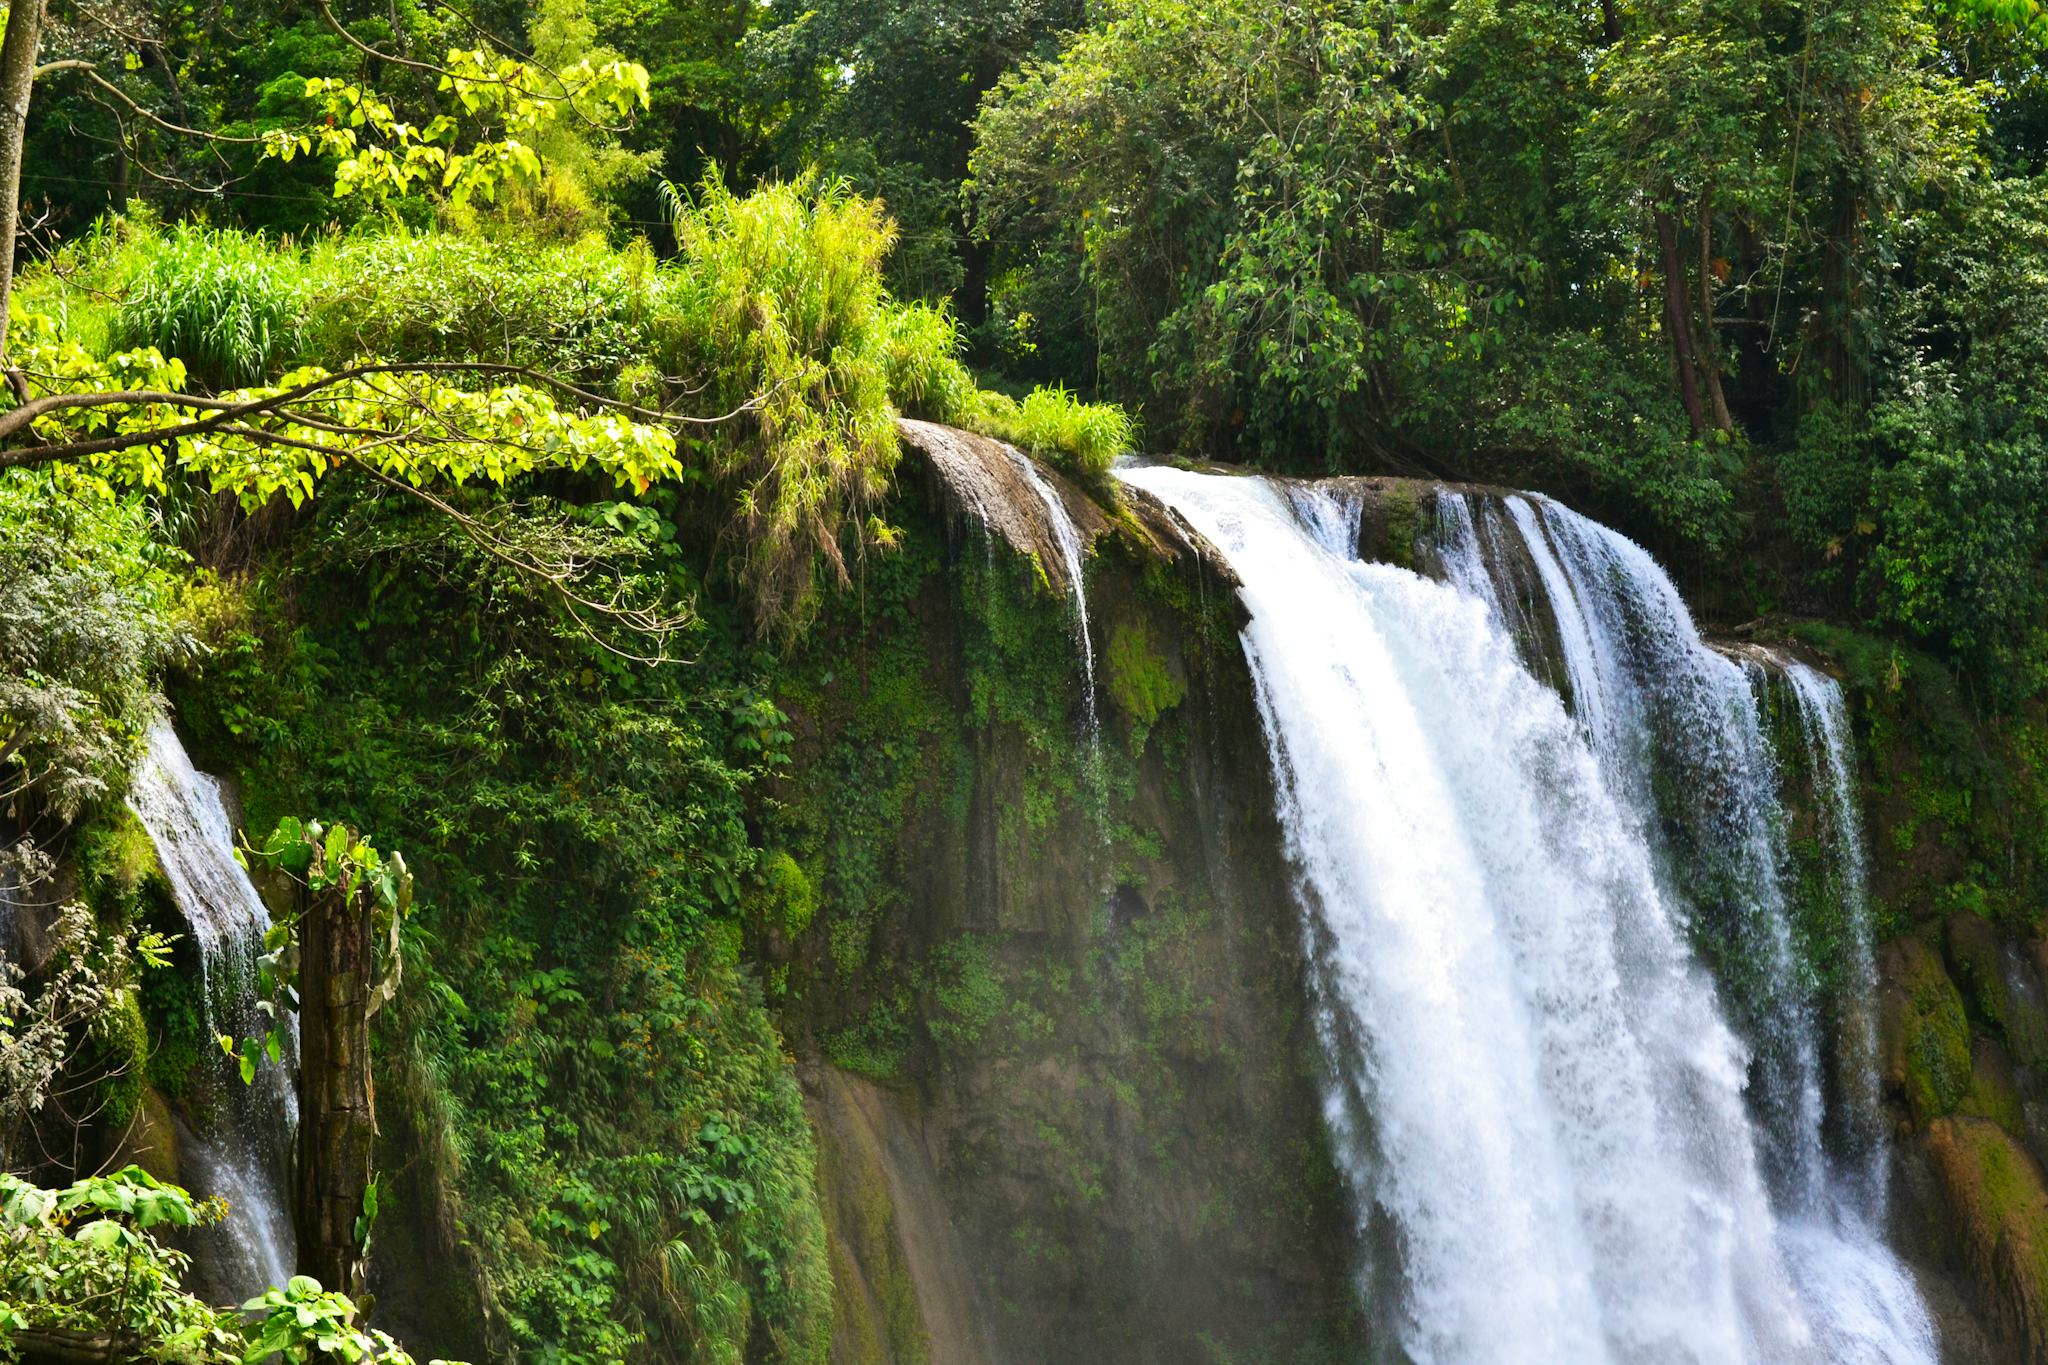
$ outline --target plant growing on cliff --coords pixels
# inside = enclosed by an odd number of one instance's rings
[[[139,1048],[122,1048],[121,1030],[134,1019],[133,983],[137,970],[168,965],[169,940],[147,930],[133,938],[100,934],[90,909],[79,901],[60,906],[50,927],[49,954],[33,990],[24,989],[25,971],[8,957],[0,957],[0,1172],[35,1167],[52,1155],[38,1139],[61,1131],[65,1142],[96,1117],[95,1106],[105,1103],[105,1086],[124,1078],[92,1063],[91,1051],[103,1045],[115,1068],[139,1067],[143,1059]],[[0,866],[30,889],[49,884],[19,852]]]
[[[120,790],[154,706],[153,677],[187,645],[171,616],[173,573],[182,557],[152,541],[146,505],[69,470],[0,476],[0,806],[31,798],[21,811],[41,806],[66,819],[110,791]]]

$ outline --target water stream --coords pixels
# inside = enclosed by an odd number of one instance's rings
[[[199,956],[205,1013],[203,1037],[260,1035],[266,1023],[256,1008],[258,959],[269,920],[263,901],[234,855],[234,830],[216,780],[196,771],[169,722],[159,722],[149,731],[145,754],[134,775],[129,801],[152,842]],[[244,1085],[230,1060],[211,1049],[206,1081],[194,1105],[197,1130],[180,1133],[181,1178],[197,1195],[223,1197],[230,1207],[227,1219],[201,1239],[194,1258],[220,1298],[238,1301],[290,1278],[294,1243],[285,1183],[296,1113],[295,1094],[283,1067],[264,1065],[253,1085]]]
[[[1146,467],[1120,474],[1170,504],[1231,561],[1252,619],[1243,632],[1300,900],[1330,1078],[1326,1111],[1367,1241],[1390,1242],[1394,1268],[1370,1276],[1368,1309],[1412,1361],[1489,1365],[1657,1362],[1933,1362],[1933,1334],[1909,1277],[1849,1199],[1821,1147],[1820,1031],[1786,925],[1776,765],[1759,722],[1752,667],[1705,648],[1669,581],[1639,548],[1551,504],[1509,504],[1551,602],[1574,709],[1524,667],[1490,579],[1446,552],[1446,583],[1356,557],[1359,509],[1341,489]],[[1732,1008],[1698,954],[1695,929],[1741,953],[1768,987]],[[1658,801],[1673,786],[1687,795],[1692,844],[1671,847]],[[1674,884],[1693,867],[1719,873],[1704,896],[1681,899]]]

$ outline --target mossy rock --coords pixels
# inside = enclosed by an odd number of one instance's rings
[[[906,1255],[905,1236],[891,1192],[889,1139],[880,1092],[852,1078],[836,1076],[821,1069],[806,1076],[807,1103],[819,1139],[818,1188],[831,1250],[834,1287],[834,1319],[830,1359],[833,1365],[927,1365],[932,1354],[912,1265]]]
[[[1187,689],[1184,671],[1177,661],[1166,656],[1155,643],[1145,619],[1136,617],[1117,623],[1110,638],[1106,658],[1110,693],[1121,708],[1139,725],[1149,727],[1184,699]]]
[[[1956,1108],[1958,1113],[1990,1120],[2017,1141],[2026,1141],[2025,1113],[2010,1058],[1998,1042],[1980,1037],[1973,1041],[1970,1086]]]
[[[134,1164],[161,1181],[180,1183],[179,1154],[176,1129],[168,1103],[162,1094],[153,1088],[144,1087],[124,1130],[117,1139],[106,1165],[111,1170]]]
[[[2044,1005],[2041,983],[2032,963],[2011,949],[1995,925],[1980,916],[1964,912],[1951,915],[1945,925],[1946,950],[1958,980],[1979,1016],[2002,1034],[2013,1059],[2029,1069],[2048,1071],[2048,1005]]]
[[[1929,1153],[1961,1232],[1966,1261],[1979,1292],[1998,1323],[2029,1361],[2048,1360],[2048,1188],[2038,1164],[1996,1122],[1972,1116],[1957,1115],[1934,1120],[1928,1136]]]
[[[1902,1098],[1916,1126],[1924,1127],[1937,1118],[1953,1113],[1970,1089],[1972,1069],[1971,1036],[1962,998],[1936,954],[1919,940],[1904,939],[1886,945],[1881,958],[1882,989],[1880,1003],[1885,1082],[1888,1091]]]

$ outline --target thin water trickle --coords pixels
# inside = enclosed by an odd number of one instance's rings
[[[1712,750],[1730,769],[1685,768],[1683,779],[1703,783],[1711,837],[1731,842],[1739,867],[1770,853],[1767,815],[1749,789],[1774,775],[1743,669],[1708,652],[1637,564],[1565,526],[1566,549],[1542,576],[1567,588],[1558,622],[1579,716],[1523,667],[1498,608],[1453,564],[1446,584],[1357,558],[1348,493],[1152,467],[1119,474],[1170,504],[1230,560],[1251,618],[1242,636],[1274,767],[1280,819],[1296,869],[1330,1080],[1326,1109],[1339,1162],[1361,1203],[1361,1224],[1393,1223],[1399,1303],[1370,1305],[1413,1360],[1493,1365],[1657,1361],[1916,1365],[1934,1360],[1931,1332],[1909,1278],[1872,1231],[1764,1175],[1779,1142],[1805,1143],[1800,1127],[1751,1117],[1749,1052],[1726,1022],[1714,982],[1698,963],[1645,816],[1656,744],[1623,727],[1671,713],[1719,735]],[[1669,694],[1644,691],[1625,623],[1688,679]],[[1805,1080],[1797,1064],[1765,1068],[1763,1085],[1790,1088],[1786,1112],[1803,1117]],[[1769,907],[1737,906],[1763,924]]]
[[[1080,534],[1063,500],[1032,459],[1011,447],[1008,452],[1022,477],[1043,504],[1073,600],[1077,637],[1081,650],[1088,738],[1092,749],[1099,748],[1100,736],[1091,630],[1085,590],[1084,549]]]
[[[129,802],[151,839],[199,955],[206,1039],[224,1033],[240,1039],[262,1034],[267,1022],[257,1009],[258,961],[270,917],[260,896],[234,855],[234,832],[217,781],[196,771],[169,722],[159,722],[148,732],[146,752],[134,775]],[[294,1243],[284,1186],[296,1115],[296,1095],[283,1066],[265,1065],[253,1084],[244,1084],[228,1059],[213,1051],[199,1105],[208,1121],[181,1145],[186,1179],[198,1194],[226,1198],[230,1215],[201,1247],[211,1277],[224,1292],[243,1299],[290,1278]]]

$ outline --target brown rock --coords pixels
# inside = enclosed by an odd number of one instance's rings
[[[1958,1115],[1935,1120],[1928,1134],[1928,1150],[1962,1235],[1965,1258],[1980,1299],[2016,1351],[2027,1361],[2048,1363],[2048,1185],[2037,1162],[1992,1120]]]

